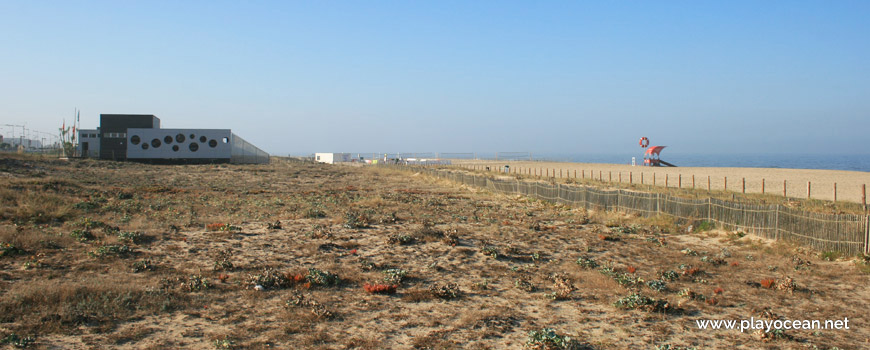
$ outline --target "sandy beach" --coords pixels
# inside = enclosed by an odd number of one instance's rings
[[[794,198],[807,198],[808,182],[810,186],[810,199],[834,200],[834,188],[836,183],[836,200],[862,203],[862,187],[870,183],[870,173],[854,171],[801,169],[753,168],[703,167],[648,167],[614,164],[576,163],[525,161],[459,160],[453,160],[454,165],[465,166],[502,167],[509,164],[512,172],[547,174],[560,178],[571,177],[600,178],[604,181],[619,182],[630,182],[652,185],[661,186],[706,189],[709,181],[710,189],[743,192],[745,183],[745,193],[765,193],[782,195],[785,181],[786,196]]]

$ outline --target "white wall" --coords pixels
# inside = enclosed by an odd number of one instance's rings
[[[128,128],[127,133],[127,159],[230,159],[232,148],[230,141],[232,132],[228,129],[162,129]]]
[[[333,153],[315,153],[315,161],[323,163],[332,164],[333,164]]]
[[[100,142],[99,134],[98,130],[94,129],[79,129],[78,132],[78,139],[77,152],[80,156],[84,157],[95,158],[99,158]],[[87,154],[83,153],[83,146],[84,142],[88,144],[88,150]],[[94,134],[94,137],[89,136]]]
[[[315,161],[323,163],[333,164],[343,162],[351,162],[352,158],[350,153],[315,153]]]

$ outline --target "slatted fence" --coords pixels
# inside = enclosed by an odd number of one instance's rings
[[[824,251],[838,251],[849,255],[870,254],[868,243],[870,239],[870,217],[863,215],[814,213],[777,205],[761,205],[714,199],[688,199],[665,194],[616,189],[609,190],[590,186],[567,184],[556,184],[538,181],[526,181],[503,177],[491,177],[448,170],[420,167],[389,166],[423,173],[503,194],[519,194],[550,202],[592,209],[627,212],[647,217],[659,215],[668,215],[686,220],[705,220],[718,223],[727,230],[738,230],[771,239],[780,239],[795,242]]]

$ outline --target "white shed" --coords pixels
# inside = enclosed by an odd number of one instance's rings
[[[323,163],[332,164],[343,162],[351,162],[351,153],[315,153],[315,161]]]

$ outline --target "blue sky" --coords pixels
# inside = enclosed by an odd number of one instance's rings
[[[815,153],[866,154],[870,121],[870,20],[870,1],[826,1],[663,1],[659,2],[363,1],[272,2],[262,1],[4,1],[0,3],[0,124],[23,124],[36,130],[53,131],[79,107],[84,127],[95,127],[100,113],[156,114],[167,128],[227,128],[271,153],[352,152],[457,152],[519,151],[573,153],[627,153],[640,151],[636,141],[643,135],[674,153]]]

